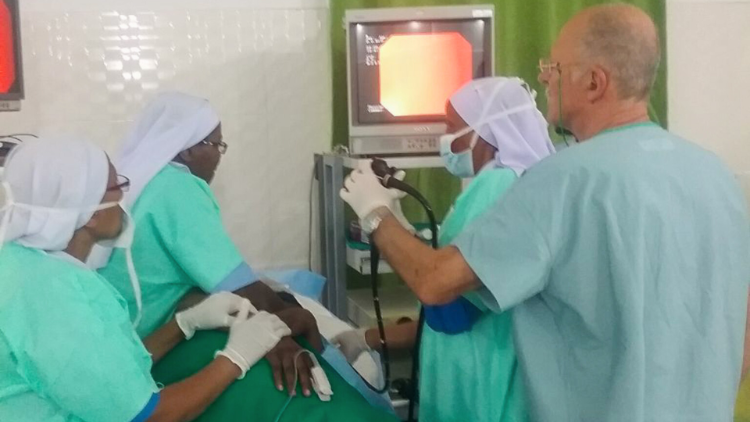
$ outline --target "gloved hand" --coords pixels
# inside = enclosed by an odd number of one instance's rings
[[[361,354],[366,351],[372,351],[366,341],[366,328],[361,328],[343,332],[331,339],[332,343],[337,346],[350,364],[354,363]]]
[[[237,365],[243,371],[238,379],[243,379],[247,371],[277,345],[282,338],[291,334],[291,329],[276,316],[265,312],[260,312],[245,320],[238,320],[231,326],[228,340],[225,349],[216,353],[227,358]]]
[[[368,168],[354,170],[346,178],[344,185],[340,192],[340,197],[351,206],[361,220],[378,208],[385,207],[392,210],[397,200],[396,194],[382,185],[379,178]]]
[[[228,292],[221,292],[210,296],[196,305],[175,315],[176,322],[184,334],[186,339],[190,339],[194,334],[196,330],[201,330],[221,328],[231,326],[237,317],[232,314],[241,314],[244,320],[249,312],[257,313],[257,310],[248,299],[239,296]]]

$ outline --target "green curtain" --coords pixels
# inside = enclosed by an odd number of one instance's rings
[[[537,80],[539,58],[548,57],[551,46],[564,23],[577,12],[586,7],[611,2],[603,0],[500,0],[488,1],[412,0],[330,0],[333,83],[333,145],[348,144],[346,58],[345,31],[341,23],[346,9],[396,7],[435,6],[465,4],[495,4],[495,33],[496,58],[495,71],[497,75],[520,76],[528,82],[539,92],[543,92]],[[439,219],[443,217],[460,190],[460,182],[443,170],[421,170],[409,172],[407,181],[421,191],[431,203]],[[652,118],[665,126],[667,122],[666,61],[663,59],[652,97]],[[666,59],[666,9],[665,0],[633,0],[624,2],[639,6],[652,16],[660,29],[663,55]],[[407,217],[412,221],[425,221],[425,216],[416,202],[407,200],[402,203]],[[542,110],[546,110],[545,95],[538,95],[539,105]]]

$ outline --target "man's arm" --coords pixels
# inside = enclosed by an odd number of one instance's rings
[[[381,253],[392,267],[414,292],[422,303],[429,305],[445,304],[454,300],[463,293],[481,287],[481,283],[476,275],[469,266],[458,249],[451,246],[435,250],[426,245],[405,230],[394,216],[388,213],[373,234],[374,240]]]

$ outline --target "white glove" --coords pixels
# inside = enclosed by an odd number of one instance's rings
[[[249,312],[257,313],[257,310],[248,299],[239,296],[228,292],[221,292],[210,296],[196,305],[175,315],[176,322],[184,334],[186,339],[190,339],[194,334],[196,330],[201,330],[221,328],[230,326],[241,314],[241,319],[245,319]],[[238,316],[231,315],[236,313]]]
[[[350,364],[354,363],[363,352],[372,350],[366,342],[366,328],[360,328],[343,332],[332,339],[331,342],[337,346]]]
[[[291,331],[287,325],[275,315],[264,312],[260,312],[246,320],[238,320],[231,326],[228,340],[225,349],[216,353],[227,358],[238,366],[242,372],[239,379],[243,378],[249,369],[275,347],[282,337],[291,335]]]
[[[360,219],[364,219],[366,217],[378,208],[383,207],[393,210],[397,198],[396,194],[382,185],[379,178],[368,167],[363,170],[354,170],[347,176],[344,185],[340,192],[340,197],[350,205]]]

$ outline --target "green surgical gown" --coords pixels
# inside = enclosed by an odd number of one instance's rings
[[[498,314],[487,312],[480,317],[469,331],[454,335],[436,332],[425,324],[422,339],[420,362],[420,420],[427,422],[521,422],[526,420],[522,383],[512,339],[512,320],[510,311]],[[479,216],[498,200],[516,179],[515,173],[508,169],[486,168],[471,182],[458,198],[451,213],[447,216],[442,226],[439,241],[443,245],[450,243],[470,222]]]
[[[132,216],[136,226],[132,250],[134,265],[141,284],[143,307],[142,319],[137,329],[142,338],[152,333],[171,318],[178,302],[191,288],[196,287],[206,292],[211,292],[226,278],[244,265],[244,260],[224,228],[216,200],[208,185],[202,180],[192,175],[186,170],[173,165],[167,165],[145,187],[132,209]],[[109,262],[100,272],[127,300],[132,318],[137,310],[123,250],[115,249]]]
[[[5,245],[0,253],[0,362],[0,420],[34,422],[110,421],[114,422],[131,421],[141,412],[158,389],[150,375],[151,359],[133,329],[122,299],[108,283],[95,273],[63,259],[11,243]]]
[[[486,303],[496,310],[513,309],[515,344],[527,392],[526,397],[532,420],[543,422],[698,422],[731,421],[740,376],[750,268],[750,236],[746,202],[731,172],[712,154],[652,124],[638,124],[607,131],[583,143],[557,153],[526,172],[492,208],[463,231],[454,242],[485,287],[479,291]]]

